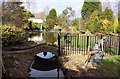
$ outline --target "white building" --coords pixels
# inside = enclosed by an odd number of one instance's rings
[[[44,41],[43,38],[42,33],[40,33],[40,36],[34,36],[30,38],[28,38],[28,41],[33,41],[37,43],[38,44],[39,44]],[[41,19],[31,18],[27,19],[31,21],[34,23],[40,24],[40,31],[42,31],[42,26],[43,20]]]
[[[42,19],[32,18],[27,19],[31,21],[34,23],[40,24],[40,31],[42,31],[42,26],[43,20]]]

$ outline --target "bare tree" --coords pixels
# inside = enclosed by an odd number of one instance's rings
[[[69,27],[71,23],[71,21],[69,20],[74,19],[75,15],[75,11],[71,8],[73,7],[65,7],[67,8],[63,10],[61,16],[60,14],[59,19],[61,22],[60,26],[61,25],[67,27]],[[59,23],[60,23],[60,22],[59,21]]]

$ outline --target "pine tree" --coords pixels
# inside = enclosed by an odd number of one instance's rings
[[[46,22],[45,22],[47,26],[47,28],[52,29],[56,23],[57,15],[56,10],[54,8],[50,10],[49,13],[46,18]]]
[[[99,20],[98,13],[99,12],[96,11],[92,12],[92,13],[90,17],[89,22],[88,20],[85,24],[85,28],[92,32],[92,33],[99,32],[100,32],[100,24]]]
[[[57,16],[56,10],[54,8],[50,10],[48,15],[47,15],[46,19],[51,19],[56,20]]]
[[[81,12],[82,18],[86,19],[90,17],[91,13],[95,11],[95,10],[102,11],[102,9],[101,2],[98,0],[97,1],[95,0],[85,2],[87,1],[85,0],[83,5],[82,8]],[[93,1],[93,2],[92,3],[92,1]],[[94,3],[94,1],[95,1],[95,2]]]

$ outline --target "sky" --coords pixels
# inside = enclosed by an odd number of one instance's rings
[[[50,9],[55,8],[58,16],[59,15],[60,15],[65,8],[68,7],[72,7],[73,10],[75,10],[76,16],[77,17],[81,17],[81,11],[84,1],[85,0],[38,0],[34,1],[28,1],[26,2],[31,2],[30,5],[28,5],[24,3],[25,7],[26,5],[27,10],[31,11],[33,13],[43,12],[44,10],[48,10],[49,12]],[[118,1],[119,0],[99,0],[102,2],[102,6],[103,10],[108,6],[114,11],[114,15],[117,15],[118,11],[117,13],[118,9],[117,5],[116,7]],[[108,5],[109,4],[111,5]]]
[[[51,0],[47,1],[49,0],[43,0],[45,1],[42,0],[36,3],[32,2],[34,3],[31,3],[31,6],[27,6],[27,9],[31,11],[33,13],[41,12],[45,10],[46,9],[48,9],[48,11],[53,8],[56,10],[57,14],[57,15],[61,14],[63,10],[67,7],[72,7],[73,10],[75,10],[76,15],[79,16],[81,15],[81,11],[80,13],[84,0],[74,0],[76,1],[72,0],[58,0],[60,1],[56,0]]]
[[[85,0],[20,0],[25,3],[23,4],[26,8],[28,10],[32,12],[32,13],[36,13],[45,11],[46,10],[47,11],[48,9],[48,11],[53,8],[55,8],[58,16],[59,15],[60,15],[65,8],[68,7],[72,7],[73,10],[75,10],[76,16],[77,17],[81,17],[81,11],[84,1]],[[117,15],[118,11],[118,7],[116,6],[118,1],[120,1],[120,0],[99,0],[102,2],[102,6],[103,10],[108,6],[109,6],[108,4],[110,4],[110,6],[111,7],[114,12],[114,15]],[[9,1],[13,2],[16,0],[11,0]],[[1,3],[2,0],[0,0]],[[7,0],[3,0],[5,1]],[[28,4],[29,3],[31,4]]]

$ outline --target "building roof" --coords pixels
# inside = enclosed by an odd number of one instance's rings
[[[30,20],[35,23],[43,23],[43,20],[42,19],[32,18],[27,19]]]

